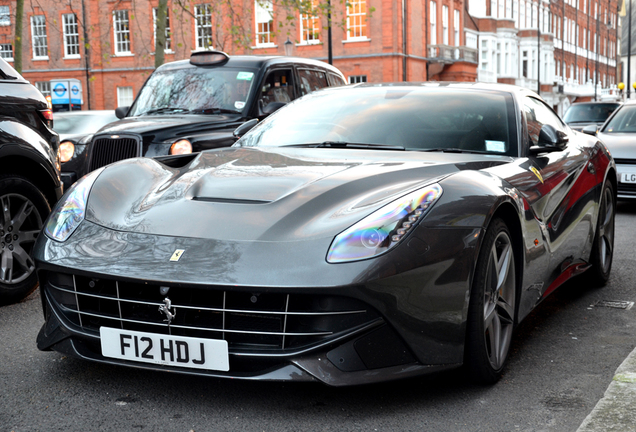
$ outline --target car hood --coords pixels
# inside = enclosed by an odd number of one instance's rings
[[[612,155],[615,159],[636,159],[636,133],[599,133],[598,137],[606,146],[610,151]]]
[[[169,115],[152,115],[126,118],[107,125],[100,129],[95,135],[102,134],[124,134],[129,133],[141,135],[145,137],[144,142],[149,138],[154,142],[169,140],[175,138],[186,138],[190,134],[199,134],[208,130],[212,130],[224,127],[234,124],[241,123],[243,118],[241,114],[207,115],[186,114],[180,115],[171,114]]]
[[[86,219],[113,230],[171,236],[238,241],[295,241],[332,237],[382,206],[411,191],[466,169],[481,169],[511,162],[510,157],[375,150],[276,148],[241,148],[237,147],[202,152],[183,168],[172,168],[156,160],[145,158],[131,159],[107,167],[94,184],[88,200]]]

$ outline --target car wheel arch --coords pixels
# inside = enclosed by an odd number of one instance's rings
[[[44,168],[42,164],[35,161],[25,156],[17,155],[0,157],[0,173],[15,175],[25,177],[31,180],[45,196],[51,208],[57,200],[55,183],[48,171]]]

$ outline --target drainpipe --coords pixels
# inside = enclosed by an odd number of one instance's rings
[[[402,66],[403,69],[402,78],[405,83],[407,80],[407,27],[406,29],[407,21],[407,17],[406,13],[407,11],[406,0],[402,0],[402,39],[403,37],[402,46],[403,55]]]
[[[90,63],[89,50],[87,46],[88,40],[86,14],[85,0],[82,0],[82,10],[83,30],[84,36],[85,66],[86,86],[85,91],[87,102],[87,107],[90,111],[91,107],[90,86],[90,75],[89,71],[90,67]]]

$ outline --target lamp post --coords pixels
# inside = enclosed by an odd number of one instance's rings
[[[290,40],[288,35],[286,42],[285,40],[284,45],[285,56],[291,56],[292,54],[293,44]]]

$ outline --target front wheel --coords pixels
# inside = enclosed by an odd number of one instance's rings
[[[606,179],[600,199],[598,221],[591,253],[590,262],[592,266],[584,275],[585,279],[594,286],[604,286],[608,281],[611,269],[613,259],[615,224],[615,197],[612,183]]]
[[[48,203],[43,195],[33,183],[22,177],[8,175],[0,177],[0,304],[6,304],[15,302],[23,298],[37,287],[37,279],[34,263],[30,255],[36,239],[42,227],[44,220],[51,210]]]
[[[479,255],[471,291],[468,315],[465,355],[465,363],[471,379],[479,384],[493,384],[500,378],[509,352],[515,320],[517,295],[514,250],[510,231],[502,219],[496,218],[488,227]]]

